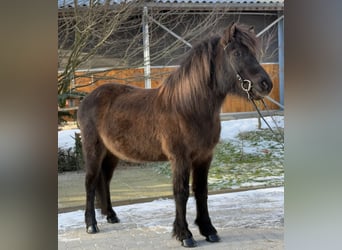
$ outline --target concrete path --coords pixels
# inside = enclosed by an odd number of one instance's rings
[[[158,197],[172,197],[172,180],[165,176],[157,173],[152,167],[135,165],[127,166],[127,167],[120,165],[115,171],[110,186],[111,197],[113,204],[121,205],[146,201]],[[79,209],[83,209],[85,206],[85,200],[86,196],[84,183],[85,181],[85,174],[83,170],[79,172],[67,172],[58,174],[58,212],[73,211]]]
[[[193,223],[196,213],[194,198],[189,198],[187,217],[190,229],[198,243],[197,249],[236,249],[247,250],[284,249],[283,235],[284,229],[284,187],[280,187],[232,193],[212,195],[207,198],[212,221],[222,239],[220,243],[210,243],[205,241],[204,237],[199,234],[198,229]],[[174,203],[172,199],[159,199],[151,202],[121,206],[114,208],[121,222],[117,224],[106,224],[106,219],[97,212],[98,225],[100,232],[91,236],[85,232],[84,217],[84,210],[58,214],[58,249],[137,249],[141,250],[160,249],[183,249],[178,241],[171,237],[172,225],[174,218]]]

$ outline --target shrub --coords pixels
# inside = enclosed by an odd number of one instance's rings
[[[58,172],[75,171],[81,170],[84,168],[84,164],[82,150],[81,138],[79,133],[75,133],[75,138],[74,136],[75,142],[75,147],[66,149],[58,148]]]

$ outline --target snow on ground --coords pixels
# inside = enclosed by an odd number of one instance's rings
[[[277,187],[240,192],[211,195],[208,198],[208,205],[213,222],[217,228],[236,227],[267,227],[282,226],[283,222],[284,187]],[[160,231],[167,231],[171,233],[175,207],[173,199],[160,199],[150,202],[122,206],[118,206],[114,208],[120,219],[120,223],[124,228],[126,224],[134,223],[136,228],[156,228]],[[58,231],[61,233],[73,229],[84,228],[84,210],[77,211],[58,214]],[[188,202],[187,213],[189,220],[195,218],[196,211],[194,198],[190,197]],[[106,223],[106,218],[100,214],[99,210],[96,210],[99,227]]]
[[[258,126],[258,118],[247,118],[249,119],[244,119],[225,121],[220,122],[222,126],[221,131],[221,140],[234,140],[239,133],[257,130]],[[81,131],[78,129],[73,129],[69,130],[63,130],[58,132],[58,147],[66,149],[74,147],[75,143],[74,141],[75,133],[79,133]],[[277,122],[277,126],[284,128],[284,116],[273,116],[274,120]],[[276,127],[271,117],[265,117],[266,121],[270,124],[272,128]],[[267,128],[267,125],[262,121],[261,128]]]
[[[75,133],[80,133],[80,130],[78,129],[69,129],[71,130],[66,130],[58,131],[58,148],[66,149],[73,148],[75,145],[75,141],[74,136],[75,138]]]
[[[246,119],[232,120],[226,121],[222,121],[221,124],[221,139],[224,140],[234,140],[239,133],[244,132],[253,131],[258,129],[258,119],[256,118],[250,118]],[[273,118],[277,124],[274,124],[274,122],[271,117],[265,117],[265,119],[270,125],[273,128],[279,127],[284,128],[284,117],[282,116],[274,116]],[[261,125],[261,129],[268,128],[264,121],[262,119]]]
[[[243,142],[243,149],[244,153],[250,154],[254,154],[267,153],[270,148],[276,148],[281,150],[273,150],[273,154],[279,158],[281,158],[283,154],[283,144],[276,141],[268,141],[260,139],[256,145],[251,143],[247,141],[243,141],[237,138],[238,134],[244,132],[254,131],[258,130],[258,118],[252,118],[248,119],[245,119],[226,121],[221,122],[222,129],[221,130],[221,140],[228,141],[240,147]],[[274,131],[277,131],[277,128],[284,128],[284,116],[276,116],[274,117],[265,117],[265,119]],[[261,129],[269,129],[263,120],[261,120]]]

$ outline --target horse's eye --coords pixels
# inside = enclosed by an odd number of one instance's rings
[[[241,55],[240,51],[235,51],[234,54],[235,57],[240,57]]]

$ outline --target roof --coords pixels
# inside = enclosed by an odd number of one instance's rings
[[[213,5],[242,10],[283,10],[284,6],[284,0],[149,0],[151,1],[146,1],[145,5],[149,6],[160,7],[183,7],[183,8],[196,6],[197,7],[207,8],[213,6]],[[73,8],[74,6],[74,0],[58,0],[58,9]],[[124,2],[131,1],[135,0],[98,0],[97,3],[99,5],[107,4],[114,7],[114,6]],[[88,7],[90,0],[78,0],[78,6],[83,7]]]

